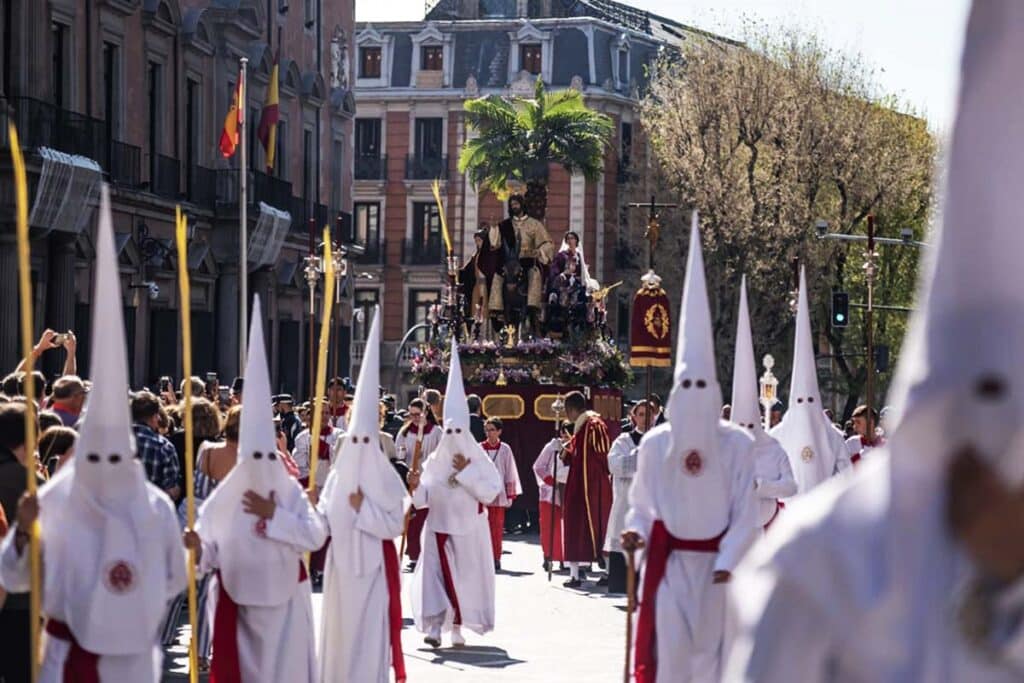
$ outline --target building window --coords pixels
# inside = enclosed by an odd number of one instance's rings
[[[55,22],[52,25],[52,94],[54,104],[59,108],[65,108],[68,103],[67,77],[71,74],[67,60],[70,52],[69,27],[63,24]]]
[[[425,46],[421,48],[421,62],[420,69],[426,71],[443,71],[443,50],[442,46]]]
[[[287,181],[288,177],[288,166],[286,162],[287,158],[286,154],[287,132],[286,122],[281,118],[277,125],[275,162],[273,172],[277,177]]]
[[[508,18],[515,18],[517,13],[517,0],[479,0],[478,13],[479,17],[483,19]]]
[[[382,123],[380,119],[364,119],[356,119],[355,126],[355,139],[356,155],[359,157],[379,157],[381,148]]]
[[[105,128],[109,142],[113,141],[120,133],[120,110],[121,94],[120,71],[120,51],[117,45],[111,43],[103,42],[103,100]]]
[[[542,72],[542,46],[537,44],[520,45],[520,64],[521,70],[524,70],[533,75],[540,75]]]
[[[416,118],[415,123],[415,154],[420,159],[440,159],[443,155],[443,118]]]
[[[316,4],[315,0],[304,0],[304,7],[305,11],[304,16],[305,27],[311,30],[314,26],[317,18],[316,15]]]
[[[162,129],[161,125],[162,105],[162,66],[156,62],[148,62],[148,144],[152,162],[155,167],[156,155],[160,152]]]
[[[380,47],[364,47],[360,49],[360,68],[359,77],[369,79],[381,78],[382,50]]]
[[[625,49],[620,49],[617,54],[618,58],[618,82],[624,87],[629,85],[629,52]]]
[[[353,212],[355,227],[355,241],[371,250],[379,244],[380,234],[380,204],[376,202],[358,202],[353,205]]]
[[[379,291],[376,289],[356,289],[354,295],[354,306],[355,310],[362,311],[362,322],[357,316],[353,322],[353,339],[357,341],[365,341],[368,335],[373,316],[374,307],[379,304]]]
[[[621,125],[621,141],[620,158],[623,165],[628,167],[631,162],[631,158],[633,149],[633,127],[631,123],[623,122]]]
[[[199,103],[199,93],[200,87],[198,82],[188,77],[186,81],[186,94],[185,125],[186,129],[185,152],[185,171],[190,181],[188,187],[192,187],[193,168],[199,163],[200,137],[201,128],[200,123],[201,119]]]
[[[339,139],[334,139],[332,146],[331,171],[331,206],[332,212],[339,212],[342,204],[343,180],[344,156],[344,145],[343,141]]]
[[[427,258],[431,250],[440,250],[441,233],[440,216],[436,202],[414,202],[413,207],[413,223],[412,246],[415,255]]]
[[[418,323],[424,322],[427,318],[431,307],[439,303],[440,299],[440,292],[437,290],[409,289],[407,327],[410,328]],[[426,341],[426,334],[427,330],[421,329],[416,332],[416,341],[421,342]]]
[[[314,167],[313,131],[304,128],[303,133],[303,193],[302,197],[307,204],[315,199],[313,184],[314,176]]]

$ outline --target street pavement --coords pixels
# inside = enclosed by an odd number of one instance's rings
[[[422,636],[412,624],[408,590],[411,574],[402,573],[404,626],[402,640],[409,683],[516,681],[520,683],[598,682],[622,680],[625,622],[625,595],[608,596],[591,581],[584,583],[583,590],[566,589],[561,584],[569,577],[564,573],[555,573],[550,584],[541,566],[543,558],[536,535],[505,536],[502,570],[496,577],[496,629],[483,637],[464,630],[468,646],[461,648],[443,647],[435,651],[423,643]],[[187,681],[187,649],[180,643],[166,652],[164,681]],[[318,638],[323,595],[314,593],[313,602]],[[188,627],[187,622],[180,629],[179,642],[187,643]]]

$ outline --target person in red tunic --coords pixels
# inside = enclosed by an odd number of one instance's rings
[[[567,394],[564,400],[566,417],[575,425],[574,435],[562,456],[563,463],[570,465],[563,508],[564,554],[570,568],[570,579],[563,585],[573,588],[581,586],[579,564],[600,560],[612,502],[612,493],[607,457],[611,444],[606,425],[597,413],[586,409],[586,400],[582,393],[574,391]]]

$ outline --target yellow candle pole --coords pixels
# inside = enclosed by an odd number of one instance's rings
[[[325,290],[323,300],[318,352],[315,394],[310,439],[310,461],[308,490],[312,492],[316,486],[316,473],[318,462],[318,452],[319,436],[322,425],[322,408],[326,382],[327,356],[330,328],[331,312],[334,299],[334,269],[329,228],[325,227],[323,233],[324,254],[323,259]]]
[[[191,530],[195,524],[193,424],[192,401],[192,364],[190,302],[190,284],[188,272],[187,241],[187,219],[182,214],[180,206],[175,206],[176,236],[178,261],[179,305],[181,318],[183,370],[185,378],[184,397],[185,461],[185,479],[187,526]],[[190,628],[189,655],[189,677],[191,683],[198,683],[197,625],[197,591],[196,584],[195,551],[189,549],[187,567],[188,608]]]
[[[30,267],[30,247],[28,229],[28,199],[26,170],[15,125],[8,123],[8,133],[15,179],[16,201],[16,226],[18,254],[22,344],[26,361],[25,392],[29,399],[26,403],[25,421],[26,425],[26,454],[27,492],[33,496],[36,492],[36,472],[35,463],[37,415],[33,399],[36,394],[31,362],[32,344],[32,305]],[[30,648],[32,681],[36,681],[39,673],[39,644],[41,567],[38,522],[27,531],[30,535]]]

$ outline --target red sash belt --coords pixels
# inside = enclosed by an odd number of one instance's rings
[[[396,683],[401,683],[406,680],[406,676],[401,641],[402,617],[401,608],[399,562],[393,540],[382,540],[384,568],[389,596],[388,620],[393,669],[395,673]]]
[[[241,683],[240,661],[238,645],[238,605],[228,594],[219,571],[217,571],[218,591],[213,628],[213,656],[210,668],[210,683]],[[298,578],[300,583],[309,579],[304,563],[300,560]]]
[[[772,516],[764,526],[763,528],[766,532],[777,518],[780,511],[786,506],[780,500],[776,499],[776,507],[774,512]]]
[[[658,520],[654,522],[646,548],[646,557],[643,575],[643,589],[639,610],[635,651],[635,678],[638,683],[654,683],[656,679],[656,598],[659,586],[663,579],[670,554],[674,551],[682,551],[706,553],[717,553],[722,539],[729,528],[714,538],[700,539],[678,539],[670,535],[662,521]]]
[[[450,535],[443,533],[435,532],[441,567],[445,591],[454,611],[453,625],[462,625],[461,613],[457,596],[447,556],[445,550],[445,545]]]
[[[46,631],[50,636],[70,643],[71,648],[63,666],[63,680],[67,683],[99,683],[98,665],[99,655],[83,649],[77,641],[66,623],[52,619],[46,622]]]

